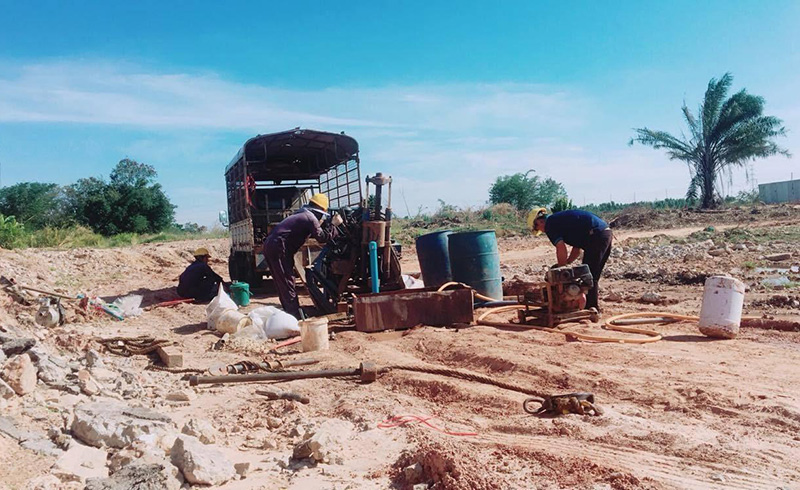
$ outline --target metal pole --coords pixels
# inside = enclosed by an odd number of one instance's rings
[[[308,371],[263,373],[234,375],[207,376],[190,376],[189,381],[191,386],[195,386],[200,384],[250,382],[257,381],[276,381],[320,378],[354,376],[358,376],[361,372],[360,368],[348,369]]]
[[[378,275],[377,250],[377,243],[374,241],[370,241],[369,246],[370,269],[371,279],[372,293],[378,293],[380,286]]]

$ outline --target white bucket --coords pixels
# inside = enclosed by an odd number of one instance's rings
[[[252,324],[252,319],[246,316],[234,309],[228,309],[216,320],[216,330],[222,333],[228,333],[233,334],[242,329]]]
[[[699,318],[699,329],[705,336],[731,339],[737,336],[740,325],[744,299],[745,285],[736,278],[725,276],[713,276],[706,279],[704,288],[703,301]]]
[[[328,350],[329,346],[328,329],[328,322],[327,318],[313,318],[299,322],[301,338],[302,348],[304,352],[323,350]]]

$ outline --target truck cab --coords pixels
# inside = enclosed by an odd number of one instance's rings
[[[229,271],[231,279],[246,282],[253,287],[259,287],[269,272],[262,250],[262,244],[274,226],[306,204],[314,193],[321,192],[328,195],[331,209],[358,206],[362,203],[360,166],[357,140],[344,134],[296,128],[288,131],[255,136],[247,141],[225,169],[228,212],[231,240]],[[313,243],[308,243],[294,260],[300,276],[304,278],[304,267],[310,263],[312,251],[316,248]]]

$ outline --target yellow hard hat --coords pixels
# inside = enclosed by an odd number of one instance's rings
[[[193,256],[198,257],[206,256],[210,256],[210,254],[206,247],[199,247],[201,248],[197,248],[193,253]]]
[[[311,197],[310,202],[315,204],[321,208],[324,212],[328,212],[329,200],[326,194],[318,193]]]
[[[536,236],[540,235],[543,232],[534,230],[534,223],[536,219],[542,217],[546,217],[547,213],[546,208],[542,207],[533,209],[528,213],[527,220],[528,229]]]

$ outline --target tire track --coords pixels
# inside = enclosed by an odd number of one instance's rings
[[[618,446],[557,438],[550,436],[535,436],[515,435],[491,432],[469,439],[475,443],[518,447],[569,456],[586,458],[597,464],[626,471],[638,477],[645,477],[680,488],[699,488],[719,490],[729,490],[734,489],[751,490],[755,489],[772,490],[787,482],[775,476],[761,471],[718,463],[702,462],[664,455]],[[788,469],[782,468],[782,473],[789,473]],[[725,478],[718,482],[720,473]]]

